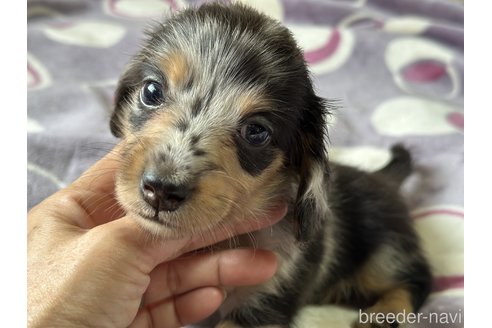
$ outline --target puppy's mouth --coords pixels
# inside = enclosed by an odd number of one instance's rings
[[[158,210],[157,212],[156,210],[154,215],[147,215],[149,214],[142,212],[144,211],[141,211],[137,213],[138,216],[145,220],[147,220],[153,222],[169,229],[171,229],[175,230],[179,228],[178,224],[172,221],[171,217],[165,217],[165,215],[159,215],[159,214]]]

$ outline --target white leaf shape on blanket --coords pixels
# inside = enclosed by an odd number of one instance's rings
[[[458,206],[443,206],[445,205],[419,209],[412,212],[412,216],[415,220],[415,227],[422,241],[422,246],[432,266],[434,276],[443,277],[448,277],[448,280],[463,276],[464,272],[464,215],[463,208]]]
[[[170,10],[168,9],[175,11],[186,7],[186,3],[182,0],[105,0],[103,6],[105,12],[111,15],[129,18],[133,18],[137,19],[142,18],[163,17],[164,14]]]
[[[407,82],[427,82],[436,81],[441,77],[445,75],[449,76],[452,85],[450,91],[441,95],[445,98],[452,98],[456,96],[461,86],[460,78],[456,69],[452,64],[454,57],[452,50],[442,45],[430,40],[418,37],[406,37],[396,39],[390,42],[385,50],[385,62],[392,74],[395,82],[403,91],[410,93],[415,93]]]
[[[27,165],[27,170],[45,178],[59,188],[63,188],[67,185],[62,181],[53,173],[37,165],[30,162],[28,162]]]
[[[296,323],[295,327],[302,328],[348,328],[358,317],[358,311],[340,306],[330,305],[315,306],[311,305],[303,308],[302,309],[296,319]]]
[[[28,117],[27,120],[27,132],[30,133],[37,133],[42,132],[44,131],[44,127],[39,123],[35,120]]]
[[[121,26],[114,23],[99,21],[82,21],[84,22],[70,23],[47,27],[44,30],[45,35],[49,38],[57,42],[71,45],[100,48],[108,48],[113,46],[121,40],[127,31]]]
[[[390,42],[387,47],[385,53],[385,60],[388,67],[391,71],[395,73],[408,64],[419,59],[432,59],[446,63],[450,63],[453,58],[453,54],[451,50],[437,43],[423,38],[415,37],[408,37],[404,38],[399,38]]]
[[[348,59],[352,53],[355,39],[353,34],[350,30],[341,27],[335,28],[329,27],[289,25],[289,28],[298,42],[299,46],[303,49],[305,58],[309,65],[312,72],[316,74],[328,73],[339,69]]]
[[[383,30],[391,33],[406,34],[414,35],[423,33],[430,25],[430,21],[422,17],[416,16],[403,16],[391,18],[384,22]]]
[[[463,115],[459,110],[441,102],[429,100],[417,97],[407,96],[389,99],[380,104],[375,110],[371,117],[371,121],[375,129],[381,134],[393,136],[418,135],[437,135],[458,132],[462,132],[459,118]]]
[[[375,171],[385,166],[390,161],[391,157],[390,150],[368,146],[357,146],[355,147],[331,147],[328,152],[330,160],[332,160],[337,163],[346,165],[353,166],[366,171]]]
[[[51,77],[48,70],[46,69],[42,63],[31,54],[27,52],[27,87],[32,90],[44,88],[52,84]]]
[[[261,0],[239,0],[242,2],[277,20],[282,21],[283,19],[283,9],[282,2],[278,0],[271,0],[267,1]]]

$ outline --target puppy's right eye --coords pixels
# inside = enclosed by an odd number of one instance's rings
[[[164,102],[164,96],[163,89],[162,85],[157,82],[153,81],[146,82],[141,90],[140,97],[141,102],[148,107],[156,107],[160,105]]]
[[[270,132],[267,128],[262,125],[255,123],[251,123],[243,126],[240,131],[242,137],[250,144],[254,146],[262,146],[266,144],[270,139]]]

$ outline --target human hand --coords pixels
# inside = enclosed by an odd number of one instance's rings
[[[219,307],[225,296],[222,287],[258,284],[270,278],[276,270],[276,258],[271,252],[260,250],[229,250],[211,253],[203,253],[179,257],[184,254],[230,237],[224,230],[217,230],[214,236],[191,237],[178,240],[151,240],[148,233],[142,230],[131,217],[125,216],[114,197],[114,177],[119,161],[119,146],[90,169],[70,186],[56,193],[32,209],[28,215],[28,327],[177,327],[204,319]],[[286,214],[287,206],[283,203],[261,220],[231,228],[236,235],[266,227],[280,220]]]

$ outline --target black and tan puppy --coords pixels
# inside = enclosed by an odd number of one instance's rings
[[[315,94],[302,53],[287,29],[271,19],[245,6],[213,4],[183,11],[152,30],[141,51],[133,59],[122,76],[117,90],[115,110],[111,120],[111,130],[117,136],[125,139],[124,163],[117,177],[117,196],[123,207],[136,216],[146,229],[166,239],[195,234],[206,234],[217,227],[225,229],[233,220],[250,219],[261,214],[278,201],[286,201],[291,205],[288,215],[272,228],[239,237],[223,245],[253,246],[272,250],[278,255],[279,269],[274,278],[263,286],[233,289],[220,310],[221,320],[218,327],[290,327],[299,308],[308,304],[333,303],[360,307],[371,313],[409,313],[419,308],[430,290],[430,273],[419,247],[406,207],[398,195],[399,184],[411,171],[410,155],[401,146],[393,147],[393,160],[380,171],[370,174],[328,162],[325,146],[327,103]],[[382,327],[396,327],[385,322]]]

